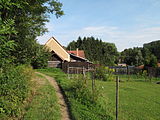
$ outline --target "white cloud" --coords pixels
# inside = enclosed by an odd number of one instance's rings
[[[117,27],[113,26],[89,26],[84,28],[72,31],[63,31],[58,33],[54,32],[54,34],[58,41],[60,41],[61,44],[66,46],[67,44],[73,40],[75,40],[79,37],[78,36],[84,37],[84,36],[88,37],[90,36],[97,37],[101,39],[106,42],[110,42],[115,43],[119,51],[121,51],[126,48],[141,46],[145,43],[151,42],[151,41],[160,39],[160,27],[142,28],[136,28],[138,29],[131,32],[132,31],[123,30]],[[40,42],[41,43],[45,43],[49,38],[53,36],[53,32],[49,32],[49,33],[43,36],[38,38]]]

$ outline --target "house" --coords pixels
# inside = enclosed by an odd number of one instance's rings
[[[82,50],[78,50],[78,48],[74,51],[66,51],[70,54],[71,60],[71,62],[77,62],[88,61],[89,62],[85,57],[84,51]]]
[[[91,63],[85,58],[84,51],[76,49],[78,50],[74,51],[69,51],[65,50],[63,46],[53,37],[51,37],[46,43],[45,45],[49,50],[51,53],[51,57],[48,62],[48,67],[53,67],[62,68],[62,65],[65,63],[80,62],[87,63]]]
[[[118,66],[126,67],[128,65],[125,63],[119,63]]]
[[[144,65],[140,65],[140,66],[135,67],[138,69],[139,69],[143,70],[145,66]]]
[[[66,51],[70,54],[72,54],[78,56],[82,58],[85,58],[85,55],[83,50],[78,50],[78,49],[77,47],[76,51]]]

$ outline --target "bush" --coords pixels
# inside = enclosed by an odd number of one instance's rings
[[[71,87],[75,100],[76,99],[80,102],[85,105],[90,104],[96,104],[97,101],[100,93],[99,93],[98,89],[94,86],[94,87],[93,91],[92,88],[88,86],[86,82],[84,81],[90,81],[88,80],[84,80],[84,79],[83,77],[79,77],[78,80],[73,80]]]
[[[109,67],[101,66],[97,68],[96,69],[95,78],[98,79],[105,81],[109,81],[114,80],[114,76],[113,75],[114,69],[110,69]]]
[[[42,68],[46,68],[48,64],[48,60],[51,54],[50,53],[47,48],[43,47],[45,46],[37,45],[36,57],[35,55],[31,62],[31,66],[32,65],[34,69]]]
[[[10,116],[15,117],[19,115],[21,111],[21,107],[20,107],[23,101],[26,97],[29,89],[29,82],[31,79],[32,74],[33,72],[31,67],[26,66],[22,65],[24,66],[12,67],[9,68],[11,69],[6,69],[8,70],[0,74],[0,96],[1,94],[0,101],[0,117],[5,119],[5,117]]]

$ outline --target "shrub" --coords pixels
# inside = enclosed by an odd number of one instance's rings
[[[32,58],[31,65],[32,65],[34,69],[43,68],[47,67],[48,63],[48,60],[50,56],[50,51],[49,53],[48,49],[43,46],[39,45],[37,45],[37,49],[36,54],[33,59]]]
[[[87,105],[88,103],[91,104],[95,104],[97,102],[99,94],[100,94],[97,88],[96,89],[95,85],[93,91],[92,88],[87,85],[86,81],[90,81],[89,80],[85,80],[86,78],[84,79],[83,77],[79,77],[78,80],[73,80],[71,89],[72,89],[73,94],[75,99],[76,99],[82,103],[83,104]]]
[[[142,75],[146,81],[148,75],[147,70],[144,70],[142,73]]]
[[[98,79],[105,81],[110,81],[114,79],[113,73],[114,71],[114,69],[110,69],[109,67],[101,66],[97,68],[96,69],[95,78]]]
[[[33,72],[31,67],[29,67],[24,65],[22,66],[15,67],[11,67],[8,70],[0,74],[0,96],[1,94],[0,101],[0,117],[3,117],[10,116],[14,117],[20,114],[21,110],[21,107],[20,107],[23,101],[26,97],[29,89],[29,82],[31,78]]]

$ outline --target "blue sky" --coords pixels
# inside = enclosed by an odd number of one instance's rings
[[[84,37],[84,36],[88,37],[93,36],[101,39],[106,42],[115,43],[119,52],[127,48],[141,46],[146,43],[156,40],[160,40],[160,0],[60,0],[63,4],[63,8],[65,15],[57,19],[54,15],[50,15],[50,22],[46,24],[47,29],[48,27],[49,32],[44,35],[37,38],[40,44],[44,44],[50,37],[54,36],[62,45],[66,46],[73,40],[77,40],[78,36]]]

